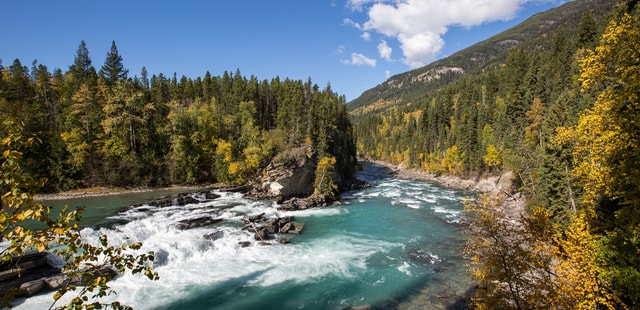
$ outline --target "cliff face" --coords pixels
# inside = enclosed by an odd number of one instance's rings
[[[316,163],[312,155],[312,151],[310,147],[304,146],[289,151],[287,158],[274,160],[267,166],[266,171],[263,176],[259,177],[255,180],[254,189],[252,193],[261,198],[274,199],[280,201],[295,197],[306,197],[312,195],[314,191],[313,183],[314,181]]]

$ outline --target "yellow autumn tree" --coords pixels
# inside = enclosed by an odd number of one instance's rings
[[[598,254],[602,261],[598,262],[600,281],[626,303],[636,305],[640,303],[640,239],[637,235],[640,230],[640,64],[640,17],[637,10],[635,15],[625,14],[618,20],[611,21],[602,36],[600,43],[595,50],[588,51],[580,62],[581,68],[580,78],[583,90],[595,99],[593,106],[582,115],[575,129],[574,164],[573,171],[584,191],[584,206],[595,215],[590,219],[588,229],[597,232]]]
[[[314,195],[326,195],[332,197],[334,196],[337,190],[337,186],[333,180],[334,166],[336,163],[336,157],[324,157],[319,160],[315,171],[314,190]]]
[[[613,310],[619,307],[626,308],[619,298],[610,292],[606,284],[602,282],[602,276],[605,272],[599,261],[601,257],[598,250],[599,237],[591,233],[586,212],[580,212],[562,236],[556,237],[556,243],[562,252],[556,261],[555,270],[556,295],[553,301],[554,305],[562,309],[571,309],[584,310],[604,308]]]
[[[446,156],[442,160],[442,166],[447,169],[448,173],[454,175],[458,176],[462,175],[464,171],[463,162],[464,157],[464,153],[460,151],[456,145],[453,145],[446,150]]]
[[[555,228],[550,219],[550,212],[540,208],[534,209],[529,217],[509,216],[505,211],[504,197],[497,195],[481,195],[475,200],[465,202],[465,213],[470,225],[464,253],[470,257],[469,267],[473,278],[478,281],[476,293],[471,300],[475,309],[515,309],[548,308],[553,305],[555,290],[552,264],[554,260],[556,249],[551,241]]]
[[[500,166],[501,162],[499,153],[497,149],[493,144],[489,144],[486,149],[486,153],[483,157],[483,159],[485,163],[488,167],[492,168]]]
[[[606,196],[613,199],[623,199],[627,203],[639,204],[640,200],[640,171],[636,168],[640,166],[640,121],[640,66],[637,59],[640,54],[640,41],[639,18],[625,15],[620,22],[612,21],[603,35],[601,44],[593,51],[589,51],[581,61],[581,73],[580,77],[584,92],[591,92],[596,99],[594,106],[581,116],[576,132],[578,138],[574,151],[576,159],[575,172],[582,181],[585,191],[585,201],[592,203],[600,196]]]

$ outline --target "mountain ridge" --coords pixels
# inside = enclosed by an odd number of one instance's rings
[[[449,56],[435,61],[425,66],[392,76],[384,82],[364,92],[357,98],[347,104],[352,117],[362,114],[382,110],[388,107],[400,104],[409,104],[415,99],[457,80],[466,74],[501,64],[505,60],[509,50],[517,46],[533,47],[545,44],[551,39],[551,34],[561,27],[570,36],[577,35],[577,26],[583,12],[588,9],[592,10],[593,15],[598,19],[603,19],[613,6],[615,2],[604,0],[577,0],[562,5],[556,8],[535,14],[519,24],[502,32],[459,51]]]

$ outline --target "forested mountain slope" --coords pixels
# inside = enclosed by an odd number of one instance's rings
[[[470,207],[473,222],[480,233],[470,235],[473,275],[479,282],[474,303],[481,308],[525,309],[531,308],[586,309],[640,309],[640,244],[638,237],[640,218],[640,86],[640,9],[635,1],[582,1],[578,0],[533,17],[521,25],[429,66],[396,76],[364,94],[350,105],[359,156],[382,160],[433,173],[473,177],[510,170],[515,172],[520,190],[526,194],[529,212],[519,227],[504,226],[494,200],[481,198]],[[440,78],[432,74],[440,70]]]
[[[24,156],[28,161],[22,166],[36,178],[48,178],[47,189],[52,190],[101,185],[130,186],[157,186],[171,184],[214,182],[240,184],[262,174],[265,167],[273,161],[287,162],[297,147],[305,147],[310,158],[315,162],[325,159],[324,169],[335,170],[335,180],[350,176],[355,164],[355,147],[344,97],[337,94],[328,85],[322,89],[310,81],[284,79],[258,80],[256,76],[245,77],[238,71],[213,77],[209,72],[195,79],[160,74],[149,77],[144,66],[139,77],[129,78],[114,41],[103,66],[97,71],[92,64],[88,49],[82,40],[72,64],[66,72],[58,69],[51,73],[45,65],[34,62],[32,68],[25,67],[17,58],[7,67],[0,66],[0,115],[3,138],[10,132],[19,132],[25,137],[36,137],[40,142]],[[323,178],[323,184],[316,184],[316,188],[333,191],[332,178]],[[3,144],[0,149],[12,147]]]
[[[584,10],[589,10],[597,23],[601,24],[614,3],[610,0],[580,0],[570,2],[558,8],[534,15],[522,23],[495,36],[464,49],[450,56],[432,63],[426,66],[390,77],[387,81],[365,92],[359,97],[349,102],[349,108],[352,113],[357,115],[382,108],[399,104],[405,104],[418,100],[426,94],[459,79],[467,73],[473,73],[502,64],[505,60],[509,50],[517,46],[523,46],[527,48],[534,48],[538,46],[549,46],[554,32],[561,28],[567,38],[577,37],[578,30],[577,26]]]

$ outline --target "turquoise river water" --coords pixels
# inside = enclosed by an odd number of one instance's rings
[[[87,225],[82,232],[84,238],[95,240],[102,234],[108,234],[110,242],[142,242],[144,251],[156,251],[154,269],[160,274],[160,281],[150,281],[142,276],[123,275],[110,283],[119,295],[110,297],[138,309],[345,309],[350,307],[376,309],[457,309],[463,306],[465,295],[470,286],[461,253],[465,233],[459,223],[465,194],[441,188],[425,182],[404,180],[389,177],[386,168],[365,164],[358,177],[373,184],[371,188],[342,193],[340,205],[295,212],[282,212],[274,202],[249,200],[236,193],[219,193],[222,197],[211,201],[179,207],[127,207],[134,203],[166,194],[157,192],[57,202],[87,206],[85,220]],[[269,217],[293,215],[294,221],[306,224],[301,234],[291,236],[290,244],[261,245],[250,232],[241,229],[243,215],[256,215],[262,213]],[[204,214],[212,214],[225,220],[212,226],[186,230],[176,229],[173,224],[181,220],[198,217]],[[18,301],[17,309],[47,309],[52,302],[50,293]],[[224,237],[211,241],[203,236],[215,231],[223,231]],[[251,246],[241,247],[241,241],[251,241]]]

